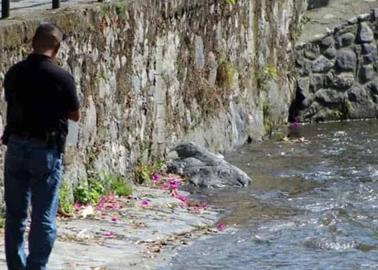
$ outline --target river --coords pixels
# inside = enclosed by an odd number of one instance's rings
[[[228,229],[221,233],[195,242],[189,246],[181,248],[169,263],[158,269],[194,269],[202,270],[219,269],[322,269],[348,270],[367,269],[378,269],[378,121],[361,121],[312,125],[300,127],[300,132],[306,139],[304,143],[270,142],[248,145],[226,156],[227,160],[243,169],[254,178],[254,183],[247,189],[209,190],[205,193],[212,204],[225,210],[224,221]]]

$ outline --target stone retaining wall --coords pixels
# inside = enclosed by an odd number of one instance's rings
[[[60,55],[62,66],[74,74],[82,106],[82,118],[78,126],[71,124],[66,161],[65,179],[77,181],[95,173],[110,172],[130,176],[136,163],[164,157],[168,149],[180,142],[192,141],[216,151],[223,151],[244,143],[248,139],[257,140],[265,134],[267,127],[287,119],[289,106],[294,95],[292,78],[289,73],[291,60],[288,51],[292,48],[293,40],[304,5],[300,0],[239,0],[235,5],[223,0],[169,0],[165,1],[141,0],[67,8],[0,23],[0,80],[12,64],[22,59],[27,55],[34,30],[40,21],[54,21],[69,35]],[[1,125],[5,112],[5,101],[0,101]],[[274,78],[270,78],[265,72],[274,69]]]
[[[297,97],[292,109],[292,117],[299,116],[302,121],[319,121],[364,118],[374,118],[378,116],[378,81],[377,72],[378,68],[377,45],[378,23],[376,14],[373,12],[350,20],[331,31],[324,37],[296,47],[295,53],[297,72]]]

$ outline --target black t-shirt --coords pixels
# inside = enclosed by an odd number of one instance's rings
[[[48,57],[43,55],[31,54],[27,59],[12,66],[5,76],[4,84],[5,92],[5,97],[8,104],[7,109],[7,121],[6,132],[18,134],[27,134],[40,136],[52,131],[58,131],[67,135],[68,125],[67,121],[69,113],[78,110],[79,106],[74,79],[68,72],[61,68]]]

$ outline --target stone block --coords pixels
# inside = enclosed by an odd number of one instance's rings
[[[371,94],[370,94],[368,90],[358,85],[357,85],[353,87],[348,91],[348,99],[351,103],[352,107],[351,105],[348,112],[349,117],[353,119],[354,118],[369,118],[376,117],[377,112],[376,109],[376,105]]]
[[[363,49],[361,51],[363,55],[374,54],[376,55],[377,53],[377,48],[376,44],[370,43],[364,43],[361,48]]]
[[[307,4],[309,5],[307,6],[309,10],[312,9],[323,7],[328,5],[329,4],[329,0],[308,0]]]
[[[310,85],[309,86],[311,94],[316,92],[320,89],[324,87],[325,79],[325,75],[317,74],[315,74],[311,77],[310,81]]]
[[[340,91],[344,91],[348,89],[353,86],[354,82],[355,82],[355,78],[353,73],[342,73],[327,79],[329,79],[329,86],[335,89]]]
[[[337,104],[341,104],[345,101],[345,97],[344,93],[336,91],[332,89],[320,89],[315,95],[315,100],[320,104],[324,106],[329,106]]]
[[[338,46],[341,47],[346,47],[350,46],[354,43],[355,39],[355,35],[351,33],[345,33],[338,37]]]
[[[378,95],[378,79],[376,79],[373,81],[368,84],[367,83],[366,89],[370,92],[375,95]]]
[[[324,56],[331,60],[335,58],[337,54],[337,50],[333,47],[329,47],[331,48],[326,49],[323,53]]]
[[[320,41],[320,45],[322,48],[323,49],[330,48],[328,47],[334,46],[335,42],[334,37],[332,36],[328,36],[324,38]]]
[[[309,90],[310,86],[310,81],[309,77],[301,77],[303,78],[299,78],[297,82],[297,89],[296,100],[298,101],[298,105],[301,110],[302,110],[308,107],[311,103],[313,99],[313,95],[311,94]]]
[[[320,52],[319,47],[315,45],[311,44],[308,44],[305,46],[304,55],[307,59],[314,60],[319,56]]]
[[[369,26],[366,22],[362,22],[359,27],[358,35],[357,38],[360,43],[368,43],[373,41],[374,39],[374,34],[370,27]]]
[[[366,90],[360,86],[358,85],[355,86],[353,86],[347,93],[349,101],[353,102],[358,103],[362,102],[367,99],[367,97]]]
[[[356,67],[357,61],[356,55],[353,51],[345,49],[344,50],[340,50],[337,55],[336,62],[336,68],[341,71],[354,71]]]
[[[304,60],[303,62],[303,66],[299,71],[300,76],[307,76],[311,73],[312,67],[312,62],[308,60]]]
[[[377,21],[378,19],[378,8],[374,8],[373,10],[372,8],[372,14],[373,20]]]
[[[312,67],[312,71],[315,73],[325,73],[329,71],[334,65],[333,62],[328,59],[322,55],[321,55],[313,62]]]
[[[299,92],[304,94],[305,96],[309,91],[310,85],[310,81],[308,77],[301,77],[303,78],[299,78],[297,82],[298,90]]]
[[[370,55],[364,55],[362,58],[362,63],[366,65],[368,64],[375,63],[377,61],[378,57],[378,56],[373,54],[368,54]]]
[[[363,66],[360,68],[359,75],[359,79],[362,84],[363,84],[371,80],[375,77],[376,73],[373,67],[374,66],[368,65],[367,66]]]

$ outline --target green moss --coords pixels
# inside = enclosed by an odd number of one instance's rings
[[[222,87],[226,87],[230,88],[232,87],[235,74],[235,70],[232,64],[229,60],[225,59],[219,63],[217,74],[217,82],[218,86]]]
[[[340,111],[340,113],[339,118],[343,119],[347,119],[350,118],[351,111],[353,110],[353,104],[348,100],[346,100],[342,105]]]
[[[122,18],[126,19],[127,13],[127,6],[125,2],[123,1],[119,1],[121,2],[117,2],[113,5],[115,6],[115,11],[118,17]]]
[[[74,203],[72,191],[72,186],[65,181],[63,180],[62,184],[60,188],[59,199],[59,206],[64,212],[68,214],[72,213],[74,209],[73,204]]]
[[[133,189],[131,185],[124,179],[113,175],[108,178],[110,185],[111,189],[115,195],[122,196],[129,196],[133,194]]]
[[[5,228],[5,216],[3,213],[0,217],[0,227],[1,229]]]
[[[268,81],[273,80],[277,80],[278,76],[278,68],[272,65],[268,65],[264,68],[259,70],[256,75],[256,80],[257,88],[260,90],[264,90]]]

